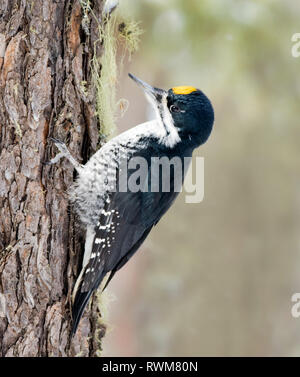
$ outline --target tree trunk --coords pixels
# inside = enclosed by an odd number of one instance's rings
[[[66,142],[74,158],[84,163],[90,154],[95,151],[99,140],[99,126],[95,113],[94,90],[91,81],[91,61],[94,51],[95,42],[99,39],[97,19],[101,18],[102,0],[88,1],[93,10],[93,15],[84,13],[84,1],[68,0],[2,0],[0,4],[0,247],[0,356],[95,356],[101,348],[101,340],[105,332],[105,326],[101,323],[97,300],[94,298],[82,321],[75,338],[71,341],[70,335],[71,315],[71,294],[81,261],[84,241],[82,232],[70,210],[66,193],[74,178],[74,168],[64,159],[52,166],[46,166],[42,163],[51,159],[57,151],[48,138],[52,136]],[[97,57],[101,52],[101,44],[98,44]]]

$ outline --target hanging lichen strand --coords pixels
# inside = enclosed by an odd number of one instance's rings
[[[101,65],[100,67],[99,59],[96,54],[96,45],[92,61],[92,78],[96,91],[96,114],[101,125],[100,130],[100,139],[105,141],[109,136],[113,134],[116,128],[115,123],[115,117],[117,104],[116,103],[117,64],[116,61],[116,52],[117,44],[115,30],[116,16],[114,15],[106,19],[105,26],[98,25],[99,35],[99,39],[96,43],[103,43],[103,54],[101,57]]]
[[[122,69],[124,59],[127,53],[129,59],[138,48],[140,36],[143,32],[139,23],[132,20],[125,21],[119,10],[114,13],[109,15],[103,15],[105,21],[102,25],[97,19],[99,39],[95,42],[93,56],[91,61],[92,69],[92,81],[95,88],[96,100],[96,115],[100,125],[100,143],[104,142],[113,135],[116,129],[116,119],[119,108],[121,115],[126,111],[127,105],[127,101],[123,99],[117,100],[116,95],[116,89],[118,77]],[[93,12],[90,6],[89,2],[80,2],[86,19],[87,12],[90,12],[93,18]],[[98,57],[96,52],[98,43],[101,43],[103,47],[101,58]],[[122,48],[119,53],[117,63],[117,52],[118,42],[122,42]]]

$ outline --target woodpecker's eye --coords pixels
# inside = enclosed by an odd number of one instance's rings
[[[175,105],[171,105],[170,107],[170,111],[173,112],[177,113],[181,111],[179,107]]]

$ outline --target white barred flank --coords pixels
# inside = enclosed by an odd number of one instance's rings
[[[96,244],[100,244],[101,242],[105,242],[105,239],[97,238],[96,237],[94,243]]]

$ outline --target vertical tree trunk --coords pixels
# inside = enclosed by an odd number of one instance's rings
[[[90,62],[98,36],[98,26],[94,16],[83,16],[83,1],[71,0],[2,0],[0,4],[0,305],[0,356],[94,356],[100,348],[100,342],[106,328],[100,323],[96,297],[83,319],[75,337],[71,343],[70,334],[71,315],[70,296],[80,264],[83,241],[82,232],[75,224],[75,220],[68,206],[66,191],[74,179],[74,168],[64,159],[54,166],[44,166],[43,161],[49,160],[57,151],[47,138],[53,136],[66,142],[75,158],[82,162],[95,150],[98,142],[99,125],[95,116],[95,107],[90,67]],[[88,1],[96,17],[100,20],[102,0]],[[100,55],[101,47],[99,43],[98,54]]]

